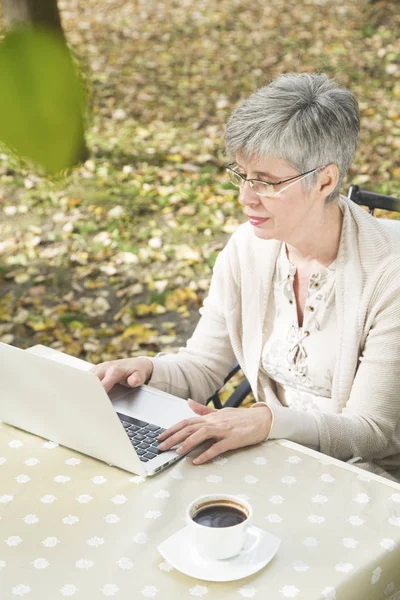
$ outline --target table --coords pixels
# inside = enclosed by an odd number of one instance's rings
[[[22,597],[31,600],[53,600],[64,597],[91,600],[113,597],[121,600],[151,598],[166,600],[201,598],[205,600],[253,598],[271,600],[294,598],[301,600],[400,600],[400,485],[285,440],[268,442],[223,456],[206,465],[193,466],[189,457],[152,478],[146,480],[2,423],[0,433],[0,599],[7,600]],[[254,524],[282,538],[281,547],[271,563],[257,574],[237,582],[213,583],[193,579],[178,572],[162,559],[156,548],[160,542],[184,525],[184,509],[196,496],[211,492],[230,492],[249,498],[254,510]]]

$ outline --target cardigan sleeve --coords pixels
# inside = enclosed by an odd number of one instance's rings
[[[280,439],[284,438],[305,445],[319,451],[320,446],[319,433],[316,417],[311,411],[306,412],[291,409],[287,407],[275,405],[273,406],[269,405],[272,415],[272,422],[269,434],[267,439]]]
[[[384,276],[375,292],[374,310],[370,317],[369,328],[361,355],[349,398],[341,413],[335,414],[312,410],[304,412],[278,405],[267,400],[273,415],[273,421],[268,439],[285,438],[317,449],[326,454],[345,461],[359,456],[366,460],[378,460],[400,452],[400,438],[399,434],[400,416],[400,289],[398,284],[389,284],[390,276]]]
[[[359,364],[348,401],[340,414],[315,413],[320,436],[321,451],[342,460],[346,460],[359,456],[366,460],[377,460],[396,454],[400,454],[400,438],[399,434],[400,414],[400,288],[399,275],[388,271],[378,284],[371,304],[374,308],[370,315],[368,332],[359,360]]]
[[[238,288],[234,275],[230,253],[230,241],[224,248],[219,254],[214,266],[208,295],[204,301],[203,306],[200,310],[201,317],[192,336],[187,342],[185,347],[180,348],[177,353],[160,353],[150,359],[153,363],[153,373],[148,385],[186,399],[190,397],[203,405],[213,393],[222,387],[224,380],[236,361],[229,337],[225,316],[227,304],[235,304],[238,294]]]

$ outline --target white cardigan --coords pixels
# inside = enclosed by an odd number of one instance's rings
[[[332,398],[335,408],[334,414],[312,411],[312,419],[318,426],[320,451],[342,460],[360,457],[390,471],[400,469],[400,245],[377,220],[353,202],[342,196],[339,201],[344,215],[340,245],[336,263],[337,356],[332,385]],[[277,257],[282,242],[257,238],[250,223],[245,223],[239,226],[217,258],[208,295],[200,312],[201,318],[192,336],[177,354],[160,353],[153,359],[154,369],[149,385],[184,398],[190,397],[203,404],[219,388],[234,362],[238,361],[250,384],[256,400],[270,405],[275,415],[279,413],[287,423],[284,431],[292,430],[288,438],[296,441],[296,429],[303,428],[308,414],[281,406],[274,392],[274,383],[259,370],[261,357],[263,324]]]

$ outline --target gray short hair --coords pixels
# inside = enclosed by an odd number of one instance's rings
[[[339,86],[337,82],[323,74],[302,73],[298,74],[290,73],[279,76],[268,85],[258,90],[236,108],[228,121],[225,137],[226,149],[231,158],[240,152],[247,158],[254,156],[262,158],[271,156],[286,160],[300,172],[305,172],[324,164],[335,163],[339,170],[339,181],[334,191],[326,198],[331,201],[338,196],[341,183],[347,172],[354,157],[359,141],[360,119],[357,100],[351,92]],[[309,190],[315,182],[316,176],[312,175],[303,180],[304,188]]]

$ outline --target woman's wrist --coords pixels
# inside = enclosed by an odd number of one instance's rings
[[[266,428],[266,433],[264,432],[265,433],[264,440],[268,439],[271,429],[273,421],[273,413],[269,406],[265,403],[256,403],[251,406],[251,408],[260,408],[264,410],[265,414],[265,420],[263,420]]]
[[[146,378],[144,383],[147,384],[151,380],[153,373],[154,365],[153,361],[150,357],[144,356],[140,356],[139,359],[144,359],[146,362]]]

